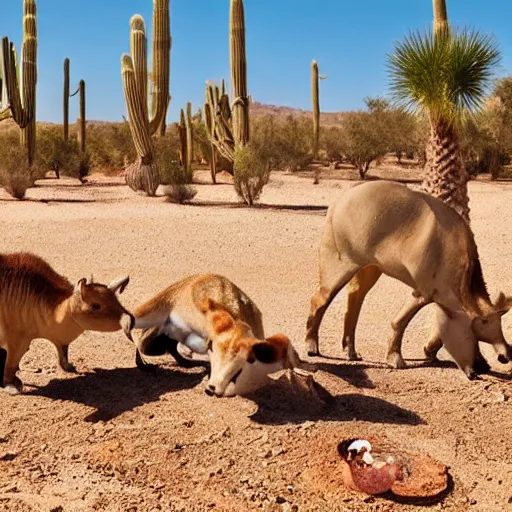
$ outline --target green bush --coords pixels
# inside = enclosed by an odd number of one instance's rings
[[[52,170],[56,172],[57,176],[64,175],[75,178],[83,179],[88,173],[89,167],[83,165],[84,157],[80,153],[78,141],[74,138],[69,138],[68,141],[64,141],[62,131],[59,127],[45,127],[38,128],[37,141],[37,150],[36,157],[39,167],[45,171]]]
[[[252,206],[254,202],[258,200],[264,186],[268,183],[270,176],[270,167],[268,161],[252,144],[235,150],[234,163],[234,184],[235,190],[238,195],[247,205]]]
[[[193,175],[192,171],[184,169],[180,164],[178,148],[169,143],[169,139],[166,137],[161,137],[154,139],[155,159],[159,172],[162,185],[185,185],[193,183]]]

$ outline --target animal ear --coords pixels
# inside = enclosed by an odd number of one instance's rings
[[[80,293],[82,299],[84,299],[85,291],[85,289],[87,285],[87,280],[86,278],[82,278],[77,282],[75,286],[74,293]]]
[[[498,314],[503,315],[507,313],[512,307],[512,297],[508,297],[502,292],[501,291],[494,305],[494,309]]]
[[[124,290],[129,282],[129,276],[128,276],[114,280],[108,285],[108,289],[114,292],[114,293],[118,292],[120,295]]]
[[[266,341],[254,344],[251,350],[247,359],[248,363],[253,363],[257,360],[262,363],[267,364],[276,363],[279,359],[279,351],[275,345]]]
[[[201,312],[205,314],[209,311],[212,311],[216,309],[216,305],[214,301],[207,297],[201,300],[200,307]]]
[[[216,334],[220,334],[233,328],[234,324],[234,319],[227,311],[221,310],[214,314],[211,320],[214,331]]]

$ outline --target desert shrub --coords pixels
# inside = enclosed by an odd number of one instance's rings
[[[284,120],[278,120],[273,116],[267,115],[253,121],[251,128],[251,144],[272,169],[289,169],[293,171],[306,168],[312,160],[312,120],[289,116]]]
[[[264,186],[268,183],[270,176],[270,168],[268,160],[265,159],[264,155],[260,154],[256,147],[252,143],[241,148],[235,149],[234,166],[234,184],[235,190],[238,195],[247,205],[252,206],[254,202],[258,200]]]
[[[126,121],[125,123],[87,123],[87,150],[90,156],[90,167],[98,170],[114,168],[122,168],[126,157],[130,161],[134,161],[136,157],[135,149],[130,130],[129,125]]]
[[[184,169],[180,164],[178,149],[169,143],[169,137],[159,137],[154,140],[155,161],[156,161],[159,171],[161,182],[164,185],[187,185],[192,183],[193,179],[193,175],[192,171]]]
[[[19,199],[23,199],[28,188],[32,187],[41,174],[36,163],[31,168],[28,164],[26,148],[20,142],[19,133],[12,131],[7,133],[2,134],[0,138],[0,185],[13,197]]]
[[[175,185],[168,185],[164,188],[164,192],[167,197],[168,202],[179,204],[182,204],[193,199],[197,193],[197,189],[190,185],[179,184]]]
[[[56,172],[57,176],[64,175],[81,179],[87,175],[89,168],[83,165],[84,158],[80,153],[78,141],[74,138],[70,138],[65,142],[60,127],[44,127],[38,129],[37,142],[37,160],[39,167],[45,171],[52,170]]]
[[[343,133],[342,138],[343,153],[346,157],[348,161],[358,169],[361,179],[365,178],[371,163],[375,160],[386,155],[389,149],[388,134],[387,127],[383,117],[377,112],[371,112],[359,111],[357,112],[351,112],[346,115],[342,129]]]
[[[334,126],[323,128],[320,132],[321,137],[320,140],[320,148],[324,153],[329,162],[339,162],[343,160],[343,131],[340,127]]]

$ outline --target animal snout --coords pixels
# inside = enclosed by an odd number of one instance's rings
[[[205,387],[205,392],[208,396],[212,396],[221,397],[223,393],[219,393],[216,388],[216,386],[212,384],[208,384],[206,388]]]

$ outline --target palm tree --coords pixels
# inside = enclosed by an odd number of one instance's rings
[[[467,189],[467,173],[463,167],[459,152],[458,135],[465,120],[481,109],[495,68],[500,61],[500,54],[492,37],[473,31],[466,30],[456,33],[450,31],[447,24],[437,21],[434,32],[423,34],[416,32],[410,35],[402,42],[396,43],[388,62],[393,98],[397,104],[407,110],[427,115],[430,126],[430,135],[427,147],[427,159],[422,187],[426,192],[441,199],[455,209],[469,224],[469,211]]]

